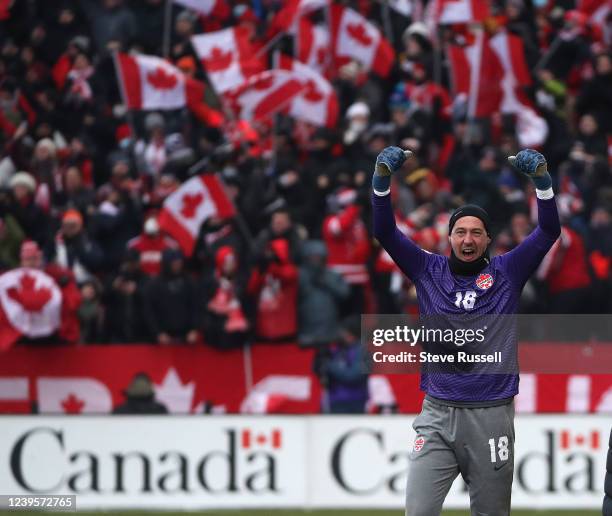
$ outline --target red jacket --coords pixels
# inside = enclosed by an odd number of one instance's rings
[[[160,235],[152,237],[146,234],[142,234],[128,242],[128,247],[139,251],[140,255],[140,265],[143,273],[150,276],[157,276],[161,270],[161,262],[163,250],[171,249],[176,249],[177,245],[174,241],[167,237]]]
[[[55,280],[62,293],[61,322],[58,334],[61,340],[69,344],[78,344],[80,337],[80,324],[78,314],[78,310],[81,303],[81,293],[75,281],[74,275],[70,270],[55,264],[49,264],[44,271]]]
[[[247,289],[248,294],[256,298],[257,309],[256,320],[256,337],[267,340],[276,340],[287,337],[294,338],[297,332],[298,268],[290,262],[288,241],[284,239],[276,239],[271,242],[270,246],[278,261],[270,264],[263,272],[257,269],[253,271],[250,277]]]
[[[350,205],[340,213],[327,216],[323,223],[323,235],[328,251],[328,266],[342,275],[348,284],[358,284],[362,285],[368,283],[368,273],[366,265],[371,249],[369,238],[365,225],[359,217],[360,213],[360,207],[354,205]]]
[[[587,257],[582,237],[577,233],[568,227],[564,226],[558,239],[545,257],[538,271],[538,277],[547,281],[550,293],[554,294],[587,287],[592,283],[588,268]]]

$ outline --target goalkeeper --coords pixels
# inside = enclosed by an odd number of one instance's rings
[[[404,273],[416,285],[420,314],[425,315],[443,314],[460,315],[514,314],[517,310],[520,294],[527,280],[535,270],[560,234],[560,225],[550,177],[544,156],[533,150],[524,150],[508,159],[519,171],[529,176],[535,185],[538,205],[538,226],[522,243],[507,254],[489,258],[490,230],[489,216],[484,209],[474,205],[466,205],[454,210],[449,222],[450,257],[431,254],[419,248],[396,227],[390,197],[391,174],[400,168],[410,153],[397,147],[388,147],[378,155],[372,185],[374,235]],[[514,397],[518,392],[519,374],[494,375],[490,374],[429,374],[422,371],[420,388],[426,393],[421,412],[412,424],[417,434],[410,456],[406,500],[406,515],[411,516],[435,516],[440,514],[444,500],[455,478],[460,472],[468,486],[472,515],[485,516],[502,516],[510,514],[511,490],[514,462]],[[516,353],[517,337],[512,333],[502,344]]]

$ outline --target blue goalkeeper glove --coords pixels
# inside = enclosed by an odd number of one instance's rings
[[[374,175],[373,174],[372,185],[375,191],[382,193],[388,191],[390,187],[391,175],[401,168],[406,159],[413,154],[410,150],[405,151],[398,147],[386,147],[377,157]]]
[[[532,149],[526,149],[521,151],[515,156],[508,157],[508,161],[518,170],[531,178],[537,190],[548,190],[552,185],[552,179],[547,170],[547,165],[545,157],[540,153]]]

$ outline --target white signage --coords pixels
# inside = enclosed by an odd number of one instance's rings
[[[24,417],[2,417],[2,439],[0,443],[0,484],[5,494],[76,494],[78,508],[182,509],[291,507],[302,508],[336,507],[359,508],[378,507],[399,509],[403,506],[408,458],[414,439],[411,416],[213,417],[116,416],[112,417]],[[513,508],[600,508],[611,419],[603,416],[532,415],[516,417],[515,477],[513,487]],[[460,476],[455,482],[446,500],[446,508],[469,508],[469,498]]]

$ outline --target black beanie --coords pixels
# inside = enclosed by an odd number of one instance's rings
[[[452,214],[449,221],[449,236],[457,220],[463,217],[467,216],[471,216],[479,218],[482,222],[488,235],[490,235],[490,219],[488,213],[482,208],[476,205],[472,204],[468,204],[460,207],[455,210]]]

